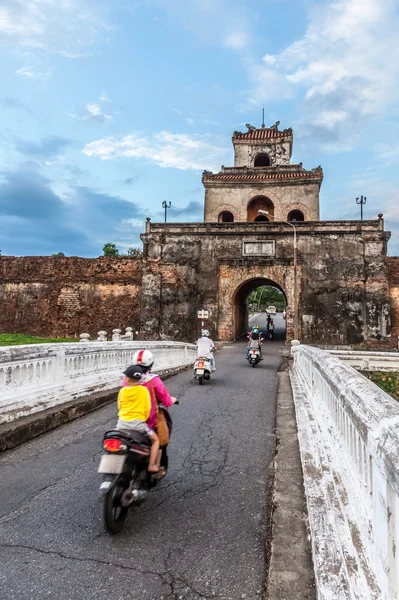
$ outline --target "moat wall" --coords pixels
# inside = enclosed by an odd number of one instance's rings
[[[140,296],[142,273],[142,261],[129,258],[104,257],[93,259],[74,257],[17,257],[5,256],[0,258],[0,333],[23,333],[46,336],[76,336],[83,332],[90,333],[93,339],[99,330],[106,330],[110,335],[113,328],[138,327],[140,319]]]

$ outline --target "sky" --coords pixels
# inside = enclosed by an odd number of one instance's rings
[[[168,221],[202,221],[204,190],[200,180],[203,169],[219,172],[221,165],[233,165],[232,133],[250,123],[259,127],[264,105],[266,127],[280,120],[280,128],[294,128],[293,162],[302,162],[307,169],[322,165],[325,174],[320,197],[321,219],[358,219],[360,212],[355,197],[367,196],[363,218],[370,219],[383,212],[386,229],[392,231],[388,254],[399,255],[398,165],[399,153],[399,0],[112,0],[0,0],[0,248],[3,255],[45,255],[62,252],[69,256],[100,256],[105,242],[115,243],[121,252],[139,246],[147,215],[154,221],[163,221],[162,201],[171,202]]]

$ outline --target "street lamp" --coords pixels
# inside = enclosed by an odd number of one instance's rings
[[[363,220],[363,205],[367,203],[366,202],[367,198],[362,196],[357,198],[356,197],[356,202],[359,206],[360,204],[361,214],[361,220]]]
[[[292,227],[294,235],[294,339],[297,340],[298,338],[298,300],[297,277],[297,241],[296,228],[292,222],[283,222],[283,223]],[[270,218],[274,215],[270,215],[268,211],[259,209],[258,212],[259,213]]]
[[[162,202],[162,207],[164,208],[165,212],[165,224],[167,220],[167,211],[171,206],[171,201],[169,201],[169,204],[165,201]]]

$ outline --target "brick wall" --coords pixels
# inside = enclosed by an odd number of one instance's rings
[[[110,335],[113,328],[138,327],[140,320],[140,297],[142,277],[142,264],[139,259],[103,257],[92,259],[74,257],[17,257],[5,256],[0,258],[0,333],[24,333],[47,336],[74,336],[87,331],[93,338],[99,330],[105,329]]]
[[[393,344],[396,348],[399,335],[399,257],[387,257],[388,265],[388,272],[390,293],[391,305],[392,331]]]

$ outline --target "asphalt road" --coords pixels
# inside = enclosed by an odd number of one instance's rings
[[[108,406],[0,456],[0,599],[31,600],[50,598],[57,600],[196,600],[200,598],[237,599],[257,599],[262,597],[265,574],[266,506],[275,447],[274,433],[277,373],[281,360],[282,342],[275,340],[264,343],[265,360],[254,370],[245,361],[243,343],[225,347],[217,355],[217,371],[212,380],[201,387],[193,380],[191,370],[167,380],[169,391],[181,400],[180,406],[173,407],[174,430],[170,450],[170,468],[167,477],[152,491],[145,505],[131,511],[125,529],[115,537],[107,533],[102,523],[102,507],[97,495],[100,477],[97,473],[103,432],[115,424],[115,406]]]

